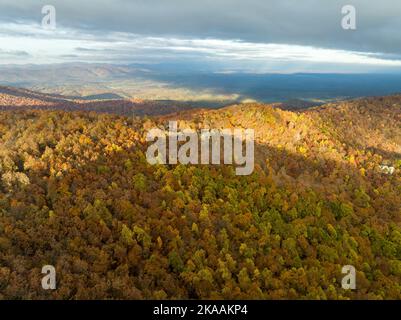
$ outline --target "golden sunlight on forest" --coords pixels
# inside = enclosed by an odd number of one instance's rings
[[[261,299],[305,298],[312,299],[401,299],[401,96],[372,98],[332,104],[297,112],[284,111],[272,105],[246,104],[214,110],[189,110],[177,114],[142,118],[87,112],[69,112],[57,110],[15,110],[0,112],[0,299],[40,298],[71,299],[160,299],[164,298]],[[199,128],[255,128],[256,169],[251,176],[235,176],[233,166],[149,165],[145,158],[146,147],[145,134],[147,128],[166,125],[169,119],[179,119],[179,127]],[[41,269],[47,263],[57,268],[58,290],[45,292],[40,286]],[[341,288],[341,267],[352,264],[357,270],[358,291],[347,291]]]

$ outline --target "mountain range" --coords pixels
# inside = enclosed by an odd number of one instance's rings
[[[397,73],[336,74],[312,73],[279,74],[269,73],[251,73],[208,70],[195,70],[179,64],[142,64],[120,65],[92,63],[66,63],[47,65],[0,65],[0,85],[26,88],[31,90],[61,95],[83,99],[96,99],[125,98],[132,99],[181,101],[212,107],[220,106],[248,101],[257,101],[263,103],[283,102],[288,104],[295,101],[294,106],[306,104],[319,104],[359,97],[391,95],[401,91],[401,75]]]

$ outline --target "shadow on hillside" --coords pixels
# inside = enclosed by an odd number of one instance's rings
[[[6,87],[0,86],[0,94],[5,94],[17,97],[24,98],[35,99],[39,99],[46,102],[58,102],[63,101],[65,97],[59,95],[51,94],[47,94],[39,92],[37,92],[22,88],[10,87]]]
[[[361,173],[361,166],[352,165],[345,161],[339,162],[329,159],[313,158],[293,153],[264,144],[255,144],[255,169],[253,174],[257,174],[261,170],[267,174],[271,172],[275,182],[278,186],[296,193],[302,193],[311,189],[324,199],[333,199],[338,198],[344,201],[354,202],[354,191],[361,188],[371,195],[372,199],[376,197],[374,190],[383,186],[388,183],[393,184],[395,190],[396,178],[400,175],[399,170],[393,175],[386,175],[376,168],[372,169],[365,168],[365,174]],[[105,179],[108,183],[99,185],[107,195],[108,188],[113,181],[114,173],[124,176],[124,164],[127,159],[131,159],[132,155],[139,149],[145,154],[147,145],[141,145],[121,153],[115,152],[106,156],[102,156],[100,161],[87,161],[84,166],[80,165],[75,172],[64,172],[59,182],[60,186],[65,183],[70,186],[74,185],[74,180],[78,179],[85,184],[85,188],[91,188],[91,183],[95,181],[93,175],[97,176],[101,181]],[[376,153],[385,156],[385,160],[391,161],[401,158],[399,154],[376,149]],[[378,219],[385,219],[390,217],[395,221],[395,217],[387,214],[378,207],[373,207]],[[393,203],[387,203],[387,207],[393,207],[395,214],[401,206],[401,197],[395,197]],[[103,165],[110,167],[110,171],[103,174],[94,173],[98,167]],[[226,164],[219,165],[206,165],[213,170],[221,170]],[[157,170],[157,166],[150,166],[149,171]],[[165,165],[172,170],[176,165]],[[236,179],[247,179],[247,177],[237,176]],[[194,165],[203,168],[205,165]],[[100,188],[98,184],[94,189]],[[397,220],[401,221],[400,215]],[[93,195],[93,202],[96,196]]]
[[[165,115],[173,113],[177,113],[184,110],[192,110],[198,108],[185,103],[176,103],[152,101],[140,102],[135,102],[128,100],[115,100],[93,101],[82,101],[77,102],[73,101],[64,101],[62,102],[58,101],[51,105],[44,104],[32,105],[14,106],[0,105],[0,111],[13,111],[17,110],[21,111],[40,110],[55,110],[71,112],[78,111],[103,113],[120,115],[123,116],[152,116]]]
[[[57,220],[46,217],[44,221],[38,216],[41,212],[32,215],[27,212],[18,213],[10,212],[21,226],[29,226],[29,234],[14,246],[22,249],[15,251],[28,260],[30,268],[41,266],[43,261],[53,264],[64,271],[60,276],[64,295],[58,296],[59,290],[45,292],[40,286],[40,281],[33,281],[31,277],[40,277],[40,272],[23,274],[28,284],[30,297],[61,297],[85,294],[84,290],[90,290],[90,283],[96,283],[91,292],[92,296],[113,294],[113,298],[143,298],[142,293],[145,289],[140,292],[131,281],[141,273],[150,286],[158,285],[168,288],[170,295],[179,292],[182,281],[172,272],[165,273],[162,278],[151,270],[168,268],[167,261],[154,258],[151,262],[152,269],[145,269],[147,259],[142,257],[148,253],[139,246],[134,246],[135,250],[128,253],[124,248],[118,245],[119,234],[110,237],[109,232],[103,225],[111,224],[110,219],[116,219],[120,223],[128,223],[124,213],[113,211],[111,204],[118,205],[134,217],[136,226],[147,225],[151,227],[149,233],[153,241],[161,234],[173,239],[175,235],[168,226],[174,221],[180,229],[180,217],[175,216],[171,210],[162,211],[162,200],[172,198],[171,193],[154,175],[158,166],[145,166],[146,170],[138,173],[153,177],[145,192],[133,189],[133,175],[139,172],[134,168],[139,164],[132,162],[134,169],[127,169],[127,160],[132,159],[137,150],[145,152],[147,145],[139,145],[123,151],[114,151],[95,160],[89,160],[71,170],[64,171],[59,174],[34,170],[27,172],[32,184],[27,186],[26,190],[10,196],[18,203],[27,203],[26,208],[47,206]],[[282,188],[301,196],[309,190],[313,190],[322,200],[339,198],[343,201],[352,201],[356,207],[353,190],[363,186],[373,197],[373,189],[392,181],[392,177],[368,169],[365,175],[361,174],[359,169],[348,164],[325,159],[324,163],[266,145],[257,144],[255,148],[258,157],[266,157],[270,162],[269,168],[261,158],[253,175],[259,175],[262,171],[272,171],[274,181]],[[401,217],[392,215],[401,207],[401,198],[392,197],[384,206],[373,204],[369,214],[350,220],[356,223],[360,220],[370,220],[374,223],[400,222]],[[118,282],[114,291],[98,291],[110,287],[106,282],[112,277],[119,279],[120,275],[124,282]],[[218,173],[209,175],[212,179],[220,180],[224,165],[213,165],[211,170]],[[105,258],[103,250],[114,249],[110,255],[109,261]],[[342,224],[342,230],[351,232],[353,225]],[[249,177],[238,176],[230,178],[248,182]],[[86,278],[81,278],[83,274],[94,276],[89,283]],[[210,227],[219,231],[222,225],[218,223]],[[196,212],[189,211],[185,213],[190,218]],[[19,229],[16,237],[26,236]],[[197,298],[196,293],[189,291],[190,297]],[[201,248],[205,243],[199,240],[197,247]],[[176,237],[188,237],[192,235],[184,234]],[[143,184],[139,181],[138,188],[143,188]],[[93,264],[92,269],[88,269],[88,263]],[[15,266],[5,265],[13,270]],[[180,186],[178,182],[175,186],[179,190]],[[80,206],[86,210],[76,210]],[[132,208],[128,205],[124,201],[131,203]],[[126,266],[130,259],[130,267]],[[19,270],[25,270],[20,265]],[[125,290],[119,290],[123,285]],[[112,229],[119,229],[114,225]],[[129,277],[123,278],[128,273]]]
[[[382,156],[384,160],[401,160],[401,153],[398,152],[388,151],[374,147],[370,147],[366,149],[376,154],[378,154]]]

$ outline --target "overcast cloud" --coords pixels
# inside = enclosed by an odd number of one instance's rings
[[[292,72],[310,70],[334,70],[354,72],[384,70],[399,70],[401,66],[401,0],[368,1],[364,0],[328,0],[201,0],[99,0],[95,1],[69,0],[38,1],[26,0],[2,0],[0,4],[0,63],[47,63],[71,61],[114,62],[126,63],[135,62],[159,62],[179,60],[213,63],[228,69]],[[348,4],[355,5],[357,12],[357,30],[347,31],[341,28],[341,7]],[[42,18],[41,7],[48,4],[54,5],[57,11],[57,29],[53,31],[42,30],[40,23]]]

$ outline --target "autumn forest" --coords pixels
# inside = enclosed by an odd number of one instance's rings
[[[113,100],[108,110],[67,110],[40,96],[26,98],[11,92],[2,93],[3,109],[0,113],[0,299],[401,299],[401,96],[367,98],[328,104],[306,110],[286,111],[278,105],[240,104],[218,109],[165,110],[162,105],[150,106],[139,110],[153,110],[150,115],[134,113],[138,104],[127,104],[123,112],[113,112]],[[255,128],[255,169],[250,176],[236,176],[232,165],[150,165],[146,160],[146,131],[153,127],[164,128],[171,119],[177,120],[181,128]],[[57,272],[57,289],[45,291],[41,285],[42,265],[53,265]],[[341,287],[343,265],[356,266],[356,290],[346,290]],[[22,99],[32,99],[27,103],[14,104]]]

